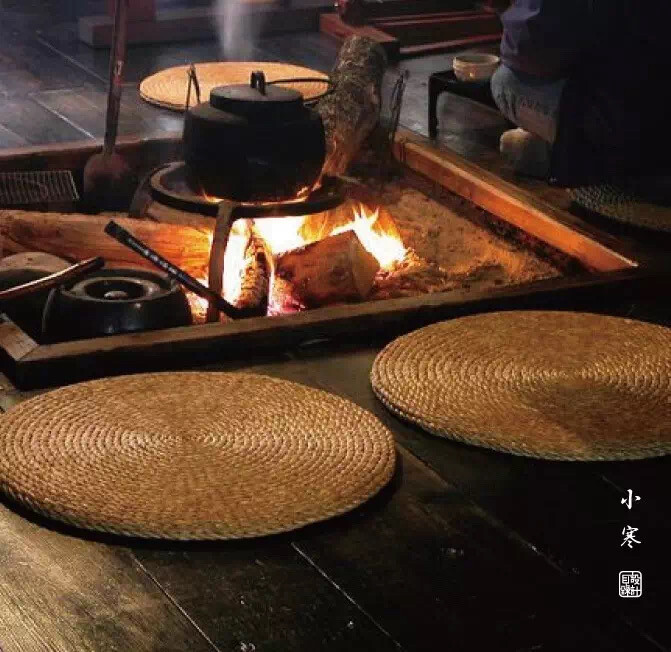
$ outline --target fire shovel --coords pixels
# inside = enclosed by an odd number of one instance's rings
[[[106,118],[106,127],[102,152],[91,157],[85,165],[83,177],[83,201],[91,213],[103,210],[123,210],[134,188],[135,179],[127,163],[115,150],[118,128],[124,65],[125,65],[129,0],[116,0],[113,42],[110,54],[109,85]]]

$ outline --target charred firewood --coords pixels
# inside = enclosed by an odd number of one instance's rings
[[[252,311],[259,315],[265,315],[267,307],[269,287],[272,264],[272,255],[265,245],[265,241],[255,228],[251,220],[247,225],[248,238],[240,271],[241,280],[239,293],[230,299],[234,306],[238,308]]]

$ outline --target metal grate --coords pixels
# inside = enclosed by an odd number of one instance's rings
[[[18,172],[0,173],[0,207],[23,206],[27,205],[78,201],[79,197],[73,177],[70,171],[60,170],[56,171]]]

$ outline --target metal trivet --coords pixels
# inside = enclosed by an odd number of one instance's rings
[[[197,213],[211,217],[217,217],[220,211],[222,200],[213,198],[209,200],[191,188],[186,178],[184,162],[178,161],[158,168],[148,179],[150,195],[157,201],[178,210]],[[336,177],[324,177],[319,188],[300,200],[272,203],[236,203],[235,218],[281,217],[313,214],[332,209],[342,204],[345,199],[343,181]]]
[[[79,196],[71,171],[63,170],[55,171],[40,171],[0,173],[0,207],[8,207],[55,203],[66,203],[79,201]]]

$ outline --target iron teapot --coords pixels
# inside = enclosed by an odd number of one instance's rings
[[[324,164],[326,150],[324,128],[320,115],[313,109],[305,105],[302,94],[297,90],[277,85],[278,82],[267,82],[263,71],[252,72],[249,85],[230,85],[217,87],[212,90],[208,102],[203,102],[186,111],[183,136],[184,154],[189,183],[207,195],[242,202],[275,202],[291,200],[314,185],[319,178]]]

